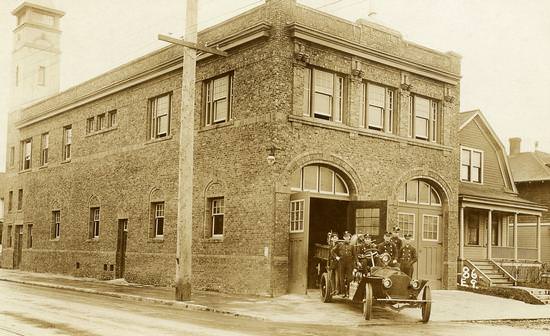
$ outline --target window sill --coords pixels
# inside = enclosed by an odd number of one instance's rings
[[[169,135],[167,136],[158,138],[150,139],[145,142],[146,145],[157,143],[170,140],[173,138],[173,135]]]
[[[96,238],[88,238],[86,241],[88,242],[95,243],[99,242],[99,237],[94,237]]]
[[[357,135],[366,136],[402,143],[405,145],[413,145],[450,152],[454,148],[436,143],[406,137],[402,137],[394,134],[382,131],[378,131],[364,128],[365,127],[351,127],[340,122],[330,121],[305,116],[289,115],[288,118],[289,121],[303,124],[325,128]]]
[[[58,238],[52,238],[48,240],[51,242],[56,242],[60,241],[60,240],[59,236]]]
[[[48,168],[48,164],[47,163],[43,165],[38,168],[39,170],[43,169]]]
[[[229,120],[229,121],[217,123],[216,124],[203,126],[202,127],[199,131],[200,132],[204,132],[208,131],[225,127],[229,127],[234,125],[235,123],[235,121],[233,120]]]
[[[108,127],[104,128],[104,129],[88,133],[85,136],[85,138],[100,134],[109,133],[107,132],[113,131],[118,129],[118,125],[110,127]]]
[[[153,238],[149,238],[148,241],[150,243],[163,243],[164,241],[164,237],[155,237]]]
[[[483,182],[477,182],[466,180],[462,180],[461,178],[460,182],[463,183],[467,183],[469,184],[482,186],[483,184]]]
[[[32,171],[32,168],[28,168],[30,169],[21,170],[17,173],[19,174],[23,174],[28,173]]]
[[[64,160],[59,163],[61,164],[66,164],[71,162],[71,161],[70,157],[69,159]]]
[[[223,243],[223,237],[219,237],[221,238],[201,238],[200,241],[202,243]]]

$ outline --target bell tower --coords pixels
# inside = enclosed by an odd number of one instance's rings
[[[10,109],[12,110],[20,108],[33,102],[59,92],[60,78],[60,18],[64,16],[64,12],[53,8],[52,1],[36,0],[22,3],[11,12],[18,19],[14,33],[14,41],[12,59],[12,72]]]

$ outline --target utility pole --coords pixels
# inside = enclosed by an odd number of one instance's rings
[[[158,39],[183,46],[183,64],[181,98],[179,150],[178,189],[177,238],[176,247],[176,278],[175,301],[187,301],[191,299],[192,255],[192,211],[193,201],[194,125],[196,65],[197,50],[218,55],[226,56],[228,54],[214,48],[197,46],[197,0],[187,0],[184,41],[159,34]]]

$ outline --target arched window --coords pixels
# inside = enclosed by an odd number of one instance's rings
[[[439,195],[435,189],[431,185],[424,181],[420,179],[413,179],[403,185],[400,189],[399,201],[402,202],[418,204],[440,206],[441,204],[441,199]]]
[[[291,191],[308,191],[323,194],[349,196],[349,189],[343,178],[330,167],[319,165],[308,165],[294,172],[291,179]]]

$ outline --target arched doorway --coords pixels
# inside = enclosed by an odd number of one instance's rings
[[[420,179],[412,179],[401,186],[399,192],[399,205],[397,213],[397,223],[401,230],[401,237],[410,232],[413,237],[413,243],[417,251],[418,259],[413,277],[429,280],[432,288],[441,288],[442,272],[443,263],[442,260],[442,247],[443,231],[446,227],[443,223],[443,215],[442,198],[430,180]]]
[[[290,184],[291,188],[290,207],[289,250],[289,293],[306,293],[307,288],[315,286],[315,269],[313,257],[313,251],[315,244],[326,244],[326,233],[332,230],[341,231],[347,230],[347,209],[350,193],[349,188],[342,173],[335,168],[324,164],[311,164],[302,167],[292,174]]]

